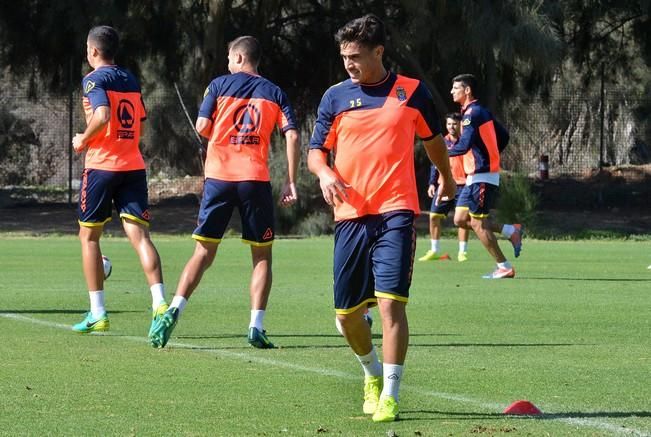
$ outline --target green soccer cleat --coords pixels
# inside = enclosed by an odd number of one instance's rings
[[[382,383],[382,376],[366,376],[364,379],[364,397],[363,410],[364,414],[370,415],[374,414],[378,406],[380,395]]]
[[[263,349],[271,349],[276,347],[269,340],[266,335],[266,331],[264,330],[261,331],[254,327],[250,327],[248,334],[248,343],[252,346],[256,348]]]
[[[396,400],[391,396],[382,396],[378,402],[378,406],[371,419],[375,422],[390,422],[398,420],[398,404]]]
[[[167,343],[177,323],[179,311],[175,306],[167,310],[159,319],[155,324],[149,337],[151,343],[154,348],[163,348]]]
[[[157,308],[156,309],[152,311],[152,319],[148,335],[148,337],[151,337],[154,331],[154,329],[157,323],[164,314],[169,308],[168,304],[164,302],[160,304],[159,304]]]
[[[72,330],[79,333],[83,333],[98,332],[108,331],[110,327],[110,323],[108,318],[107,313],[105,313],[97,319],[94,319],[90,311],[86,315],[84,320],[72,326]]]
[[[428,250],[423,256],[417,260],[421,262],[426,261],[430,261],[442,259],[445,255],[440,255],[436,252],[432,250]]]
[[[458,258],[457,256],[458,262],[464,262],[468,260],[467,252],[458,252]]]

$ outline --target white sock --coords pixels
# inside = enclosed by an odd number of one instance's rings
[[[382,376],[382,365],[379,361],[374,345],[372,349],[368,354],[362,356],[355,354],[355,355],[362,366],[364,371],[365,377],[372,376]]]
[[[254,327],[259,330],[263,332],[263,321],[265,313],[265,310],[251,310],[251,316],[250,321],[249,328]]]
[[[515,228],[513,225],[509,224],[504,224],[501,233],[505,238],[510,238],[513,233],[515,232]]]
[[[467,252],[468,241],[459,241],[459,252],[463,252],[463,253]]]
[[[440,240],[433,240],[432,238],[431,243],[431,250],[434,252],[438,252],[439,250],[439,244]]]
[[[100,317],[105,314],[106,310],[105,311],[104,298],[104,290],[100,290],[96,291],[89,291],[90,303],[90,312],[94,319],[98,319]]]
[[[159,305],[165,302],[164,293],[165,291],[164,284],[160,283],[155,283],[150,288],[152,300],[152,309],[156,309]]]
[[[501,263],[497,263],[498,268],[503,269],[508,269],[512,268],[512,267],[511,263],[507,260]]]
[[[188,302],[186,298],[182,296],[175,295],[172,300],[171,305],[170,303],[170,308],[178,308],[178,315],[180,316],[184,309],[187,303]]]
[[[383,366],[384,377],[383,380],[383,388],[381,396],[392,396],[398,402],[398,394],[403,371],[403,365],[394,364],[390,364],[384,363]]]

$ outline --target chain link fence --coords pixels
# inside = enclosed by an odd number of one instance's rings
[[[643,164],[651,161],[651,151],[648,140],[649,122],[639,115],[651,108],[651,99],[647,96],[631,96],[615,90],[589,95],[577,90],[556,91],[546,98],[516,99],[503,109],[503,122],[511,132],[511,141],[503,156],[504,169],[533,176],[539,176],[541,163],[546,159],[550,176],[568,175],[580,177],[603,165]],[[76,202],[84,156],[73,154],[71,147],[72,136],[85,128],[80,91],[76,90],[65,96],[53,96],[26,85],[6,87],[0,91],[0,205],[26,199],[45,202]],[[155,203],[163,198],[199,193],[201,189],[201,166],[199,146],[173,87],[160,87],[144,95],[149,116],[140,147],[148,164],[151,202]],[[192,118],[196,117],[197,101],[186,96],[186,104]],[[306,121],[302,142],[307,143],[311,129]],[[299,119],[312,120],[315,108],[308,114],[298,113]]]
[[[608,166],[637,165],[651,162],[651,144],[649,140],[649,121],[639,115],[648,112],[651,106],[651,97],[633,96],[614,90],[604,90],[603,94],[591,95],[578,91],[557,91],[548,97],[529,100],[517,99],[504,110],[506,126],[510,129],[511,141],[503,156],[503,167],[509,170],[539,177],[541,170],[546,170],[550,176],[587,176],[593,169]]]

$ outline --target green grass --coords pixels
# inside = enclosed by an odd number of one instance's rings
[[[71,332],[68,326],[80,320],[88,305],[80,264],[79,243],[72,237],[31,238],[0,236],[0,435],[6,435],[370,435],[554,435],[651,435],[651,270],[651,248],[648,242],[614,241],[556,242],[526,240],[522,257],[516,261],[517,279],[490,282],[479,278],[493,266],[476,239],[470,243],[470,261],[416,263],[408,311],[412,336],[401,394],[401,422],[377,425],[361,414],[361,369],[334,327],[332,304],[332,239],[277,240],[275,247],[274,285],[265,326],[279,349],[263,351],[247,347],[245,336],[249,315],[248,287],[250,266],[249,249],[233,237],[222,243],[216,261],[191,300],[167,348],[154,351],[144,339],[149,325],[149,293],[134,253],[123,238],[105,238],[102,251],[113,260],[113,274],[106,284],[111,330],[107,335],[82,336]],[[154,235],[161,256],[170,293],[194,245],[191,239]],[[547,414],[539,419],[503,416],[500,411],[517,399],[529,399]],[[442,247],[454,254],[456,242],[445,240]],[[379,317],[374,309],[374,333],[379,333]],[[417,255],[427,250],[422,240]]]

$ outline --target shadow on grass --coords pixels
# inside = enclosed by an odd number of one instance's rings
[[[349,347],[341,335],[323,334],[269,334],[270,340],[276,344],[277,348],[282,349],[324,349],[345,348]],[[414,348],[455,347],[488,347],[492,348],[503,347],[561,347],[584,346],[593,346],[593,344],[561,343],[424,343],[410,343],[409,347]],[[278,345],[276,338],[304,338],[327,339],[340,339],[342,343],[334,344],[306,344]],[[246,335],[242,333],[230,333],[226,334],[204,335],[183,335],[174,337],[177,341],[188,340],[232,339],[246,339]],[[222,346],[206,346],[201,349],[223,349],[238,348],[240,347]],[[437,334],[417,334],[410,337],[418,336],[429,337],[437,336]],[[382,340],[381,334],[373,334],[373,340]],[[441,334],[444,336],[457,334]],[[379,342],[377,346],[382,346]]]
[[[517,279],[534,280],[553,280],[576,281],[592,281],[615,282],[651,282],[651,278],[594,278],[558,277],[536,277],[518,276]]]
[[[588,418],[634,418],[651,417],[651,411],[613,412],[600,411],[598,412],[578,412],[556,413],[543,414],[542,416],[535,416],[532,418],[543,420],[566,419],[577,418],[575,419]]]
[[[642,418],[651,417],[651,412],[647,411],[617,411],[577,412],[555,413],[545,413],[539,416],[517,415],[508,415],[501,413],[456,412],[432,410],[402,410],[400,419],[401,421],[422,420],[444,420],[448,419],[465,420],[494,419],[502,419],[506,418],[513,419],[536,420],[580,419],[599,418]],[[419,416],[417,417],[410,417],[411,414]],[[425,414],[428,417],[420,417]]]
[[[88,312],[88,308],[84,309],[65,309],[67,310],[59,309],[33,309],[11,310],[0,310],[0,314],[66,314],[80,314]],[[145,311],[135,310],[117,310],[113,311],[108,311],[109,315],[111,314],[132,313],[142,313]]]
[[[424,344],[418,344],[410,343],[408,347],[558,347],[581,346],[594,346],[594,344],[561,343],[446,343]]]

